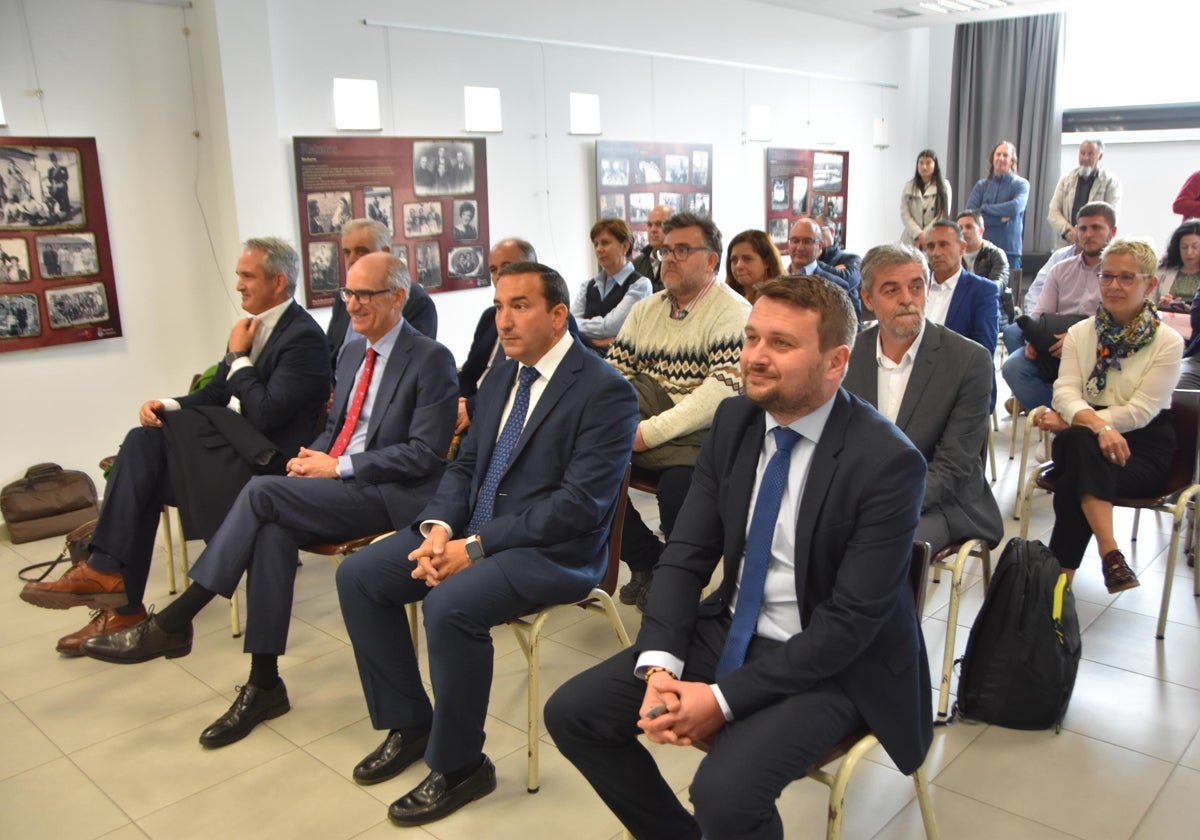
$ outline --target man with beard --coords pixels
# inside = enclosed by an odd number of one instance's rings
[[[1074,244],[1077,238],[1076,223],[1081,208],[1088,203],[1102,201],[1112,206],[1115,210],[1119,209],[1121,198],[1121,184],[1118,178],[1100,166],[1104,153],[1104,141],[1089,138],[1082,141],[1079,148],[1078,159],[1079,166],[1068,173],[1059,181],[1049,206],[1048,220],[1058,235],[1058,244]]]

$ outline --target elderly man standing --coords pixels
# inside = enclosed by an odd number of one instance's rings
[[[663,223],[675,212],[672,207],[665,205],[658,205],[650,211],[647,218],[647,244],[633,260],[634,269],[641,275],[650,279],[653,292],[659,292],[664,288],[661,276],[661,262],[657,255],[658,250],[664,243]]]
[[[721,233],[709,217],[679,212],[664,222],[665,242],[658,252],[665,289],[635,304],[606,358],[637,390],[641,417],[633,450],[634,474],[655,480],[661,530],[668,540],[689,487],[697,453],[719,402],[740,392],[741,380],[737,364],[750,303],[714,278],[722,255]],[[663,544],[645,524],[633,504],[626,507],[621,556],[631,568],[631,579],[619,592],[622,603],[643,605]]]
[[[1084,205],[1094,202],[1106,202],[1116,211],[1120,211],[1121,185],[1119,178],[1099,166],[1105,154],[1103,141],[1096,139],[1086,139],[1080,143],[1078,155],[1078,166],[1059,180],[1049,206],[1048,222],[1058,235],[1058,244],[1074,244],[1076,240],[1076,223],[1080,210]]]
[[[884,245],[869,250],[862,265],[864,301],[877,316],[878,324],[862,333],[851,353],[844,388],[870,403],[900,428],[926,458],[928,469],[916,539],[929,542],[935,551],[956,540],[982,536],[994,547],[1003,535],[1003,524],[999,509],[984,475],[980,454],[985,444],[993,373],[990,354],[975,342],[925,318],[927,280],[925,263],[915,249],[902,245]]]
[[[258,477],[245,486],[232,509],[189,573],[194,582],[168,607],[131,628],[84,642],[84,653],[96,659],[123,664],[188,655],[192,647],[192,620],[217,594],[231,598],[243,574],[247,574],[247,622],[243,649],[252,656],[250,675],[229,710],[201,733],[201,745],[218,748],[246,737],[257,724],[290,710],[287,690],[278,673],[278,658],[286,649],[299,547],[312,542],[355,538],[408,525],[431,496],[444,469],[457,397],[453,357],[445,347],[413,330],[400,316],[410,278],[400,261],[389,254],[374,253],[357,260],[342,290],[354,330],[366,340],[352,343],[342,355],[337,387],[325,431],[287,463],[287,476]]]
[[[147,617],[142,603],[163,504],[180,505],[187,539],[209,539],[251,475],[283,473],[285,462],[313,437],[319,413],[328,399],[330,371],[324,336],[313,318],[293,299],[301,262],[296,250],[279,238],[247,239],[236,265],[237,287],[246,316],[237,321],[230,332],[225,355],[209,384],[194,393],[174,398],[150,399],[139,410],[140,425],[126,435],[109,477],[88,561],[75,565],[57,581],[27,583],[20,597],[33,605],[58,609],[86,605],[98,610],[85,627],[57,641],[58,652],[77,657],[85,639],[133,626]],[[269,454],[264,463],[244,461],[236,452]],[[194,474],[203,480],[195,487],[183,479]],[[196,470],[182,469],[200,457]],[[196,457],[202,437],[206,448]]]

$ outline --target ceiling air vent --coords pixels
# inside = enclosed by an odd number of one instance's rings
[[[874,13],[893,18],[901,19],[921,16],[921,13],[902,7],[892,7],[894,8],[878,9],[874,10]]]

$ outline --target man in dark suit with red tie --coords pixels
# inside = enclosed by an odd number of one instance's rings
[[[496,327],[508,359],[484,381],[471,431],[458,458],[448,467],[436,494],[410,527],[353,555],[338,568],[337,582],[343,617],[351,638],[373,727],[387,733],[382,743],[353,769],[360,784],[373,784],[393,777],[423,757],[431,771],[424,781],[389,807],[390,820],[404,826],[434,821],[491,792],[496,786],[494,765],[482,752],[494,653],[489,629],[545,605],[572,602],[586,596],[605,574],[609,532],[639,419],[634,388],[566,330],[570,294],[560,274],[544,265],[520,262],[503,269],[495,286]],[[407,623],[406,604],[422,600],[435,709],[424,689]]]
[[[88,656],[110,662],[129,663],[188,655],[192,646],[192,618],[218,594],[230,598],[243,574],[248,572],[245,651],[252,655],[250,676],[230,709],[199,736],[203,745],[217,748],[245,737],[258,722],[283,714],[290,708],[286,688],[278,675],[277,658],[285,652],[299,546],[312,542],[355,538],[408,525],[434,491],[443,470],[454,417],[457,387],[452,355],[445,347],[413,330],[400,316],[410,279],[401,262],[387,253],[372,253],[356,262],[342,291],[354,330],[367,340],[350,343],[342,355],[336,392],[325,432],[288,462],[286,475],[253,479],[242,491],[232,509],[191,570],[192,584],[173,604],[130,629],[88,640],[82,648]]]
[[[657,570],[635,646],[567,682],[548,700],[544,718],[559,750],[580,770],[627,829],[640,838],[783,838],[783,828],[774,803],[785,786],[846,735],[866,723],[902,772],[910,773],[922,763],[932,737],[930,676],[908,576],[926,469],[920,453],[877,411],[840,387],[858,326],[850,301],[833,282],[807,276],[779,278],[763,285],[749,319],[741,362],[746,394],[721,403],[696,465],[693,484]],[[695,815],[686,810],[637,737],[643,733],[658,744],[709,744],[690,789]],[[702,601],[702,591],[724,558],[721,588]]]

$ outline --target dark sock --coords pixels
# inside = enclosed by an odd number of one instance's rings
[[[135,614],[144,609],[142,602],[137,604],[127,604],[116,609],[116,612],[120,615],[126,616]]]
[[[461,768],[450,773],[443,774],[446,779],[448,787],[453,787],[460,784],[479,769],[483,764],[484,758],[481,754],[479,759],[468,764]]]
[[[216,594],[193,582],[175,601],[170,604],[161,612],[155,614],[155,621],[162,630],[169,633],[174,633],[183,631],[196,615],[210,602],[215,598]]]
[[[280,681],[278,670],[278,656],[270,654],[263,654],[253,653],[252,657],[251,670],[248,680],[249,684],[263,690],[270,690],[276,687]]]

